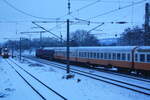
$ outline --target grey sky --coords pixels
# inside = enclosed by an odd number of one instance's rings
[[[102,35],[98,35],[99,38],[105,38],[114,37],[116,33],[118,36],[121,32],[122,33],[125,28],[134,26],[138,25],[141,26],[144,22],[144,13],[145,3],[149,1],[147,0],[145,2],[135,5],[134,6],[119,10],[106,15],[95,18],[89,20],[92,21],[104,22],[106,23],[97,30],[102,30],[100,31],[93,31],[92,34],[100,34]],[[0,14],[1,12],[0,21],[3,23],[0,23],[0,28],[1,40],[5,37],[11,38],[13,37],[15,38],[19,36],[15,34],[16,28],[16,24],[17,26],[18,33],[24,31],[28,31],[41,30],[39,29],[32,29],[30,28],[34,26],[31,22],[31,21],[40,20],[45,20],[31,17],[23,14],[13,9],[9,6],[2,0],[0,0]],[[67,0],[6,0],[10,3],[17,8],[21,10],[34,16],[49,18],[56,18],[66,14],[67,12]],[[132,4],[132,2],[138,2],[143,0],[99,0],[99,2],[80,11],[79,12],[77,11],[72,14],[72,16],[83,19],[88,19],[92,17],[109,11],[114,9],[118,9],[124,7],[124,6]],[[72,11],[98,0],[71,0],[71,11]],[[75,31],[77,29],[82,29],[89,30],[99,24],[94,24],[86,25],[86,23],[82,24],[72,25],[71,27],[71,31]],[[62,24],[60,28],[60,26],[52,30],[55,34],[59,35],[60,33],[61,32],[65,38],[66,32],[66,24]],[[126,24],[120,25],[118,24],[111,24],[108,22],[112,22],[113,21],[126,21],[130,23]],[[58,24],[55,23],[51,24],[40,24],[49,29],[50,29]],[[18,21],[18,23],[8,23],[8,21]],[[45,36],[52,36],[48,33],[45,33]],[[61,19],[62,20],[66,20],[67,16],[66,16]],[[71,20],[74,20],[74,17],[70,17]],[[39,36],[38,34],[33,36],[35,37]],[[109,33],[107,34],[101,34],[102,33]]]

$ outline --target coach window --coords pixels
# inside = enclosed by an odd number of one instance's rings
[[[85,52],[85,57],[88,58],[88,54],[89,53]]]
[[[92,58],[94,58],[94,53],[92,53]]]
[[[94,53],[92,53],[92,58],[94,58]]]
[[[103,53],[101,53],[101,59],[103,59]]]
[[[150,62],[150,54],[147,54],[147,62]]]
[[[104,53],[104,59],[107,59],[107,53]]]
[[[81,57],[83,57],[83,52],[81,52]]]
[[[81,57],[81,52],[79,52],[79,57]]]
[[[90,53],[90,58],[92,58],[92,53]]]
[[[84,56],[86,59],[86,52],[84,52]]]
[[[126,60],[126,54],[124,52],[122,55],[122,60]]]
[[[145,54],[140,54],[140,62],[145,62]]]
[[[84,52],[84,57],[86,57],[86,52]]]
[[[94,58],[94,53],[92,53],[92,58]]]
[[[84,57],[86,57],[86,52],[84,52]]]
[[[109,58],[107,59],[111,59],[111,53],[109,53],[108,56]]]
[[[90,54],[91,53],[87,52],[87,57],[90,58]]]
[[[90,53],[90,58],[92,58],[92,53]]]
[[[130,54],[127,55],[128,61],[130,61]]]
[[[135,54],[135,60],[137,63],[138,59],[138,54]]]
[[[94,53],[94,58],[96,58],[96,53]]]
[[[121,55],[119,54],[121,53],[117,53],[117,60],[120,60]]]
[[[84,52],[82,52],[82,57],[84,57]]]
[[[113,58],[111,59],[115,60],[116,59],[116,55],[117,54],[113,53]]]
[[[82,52],[82,57],[84,57],[84,52]]]
[[[100,56],[100,53],[97,53],[97,57],[99,60]]]
[[[78,56],[81,57],[81,53],[80,51]]]
[[[80,57],[82,57],[82,54],[84,53],[80,52]]]
[[[83,57],[83,52],[81,52],[81,57]]]

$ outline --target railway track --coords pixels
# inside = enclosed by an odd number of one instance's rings
[[[141,77],[142,76],[133,75],[135,74],[127,74],[119,73],[116,71],[104,69],[96,68],[94,68],[94,70],[103,72],[112,74],[121,76],[134,79],[137,80],[145,82],[149,82],[150,84],[150,79]]]
[[[71,67],[71,72],[74,73],[76,73],[90,78],[100,81],[110,84],[120,87],[130,90],[134,91],[135,92],[136,92],[150,96],[150,88],[137,85],[133,84],[118,80],[111,78],[105,77],[100,75],[94,74],[84,71],[72,68]],[[66,70],[65,66],[66,68],[66,66],[59,64],[50,62],[46,62],[45,60],[45,62],[38,60],[34,58],[32,58],[32,60],[37,61],[40,63],[50,65],[53,67],[56,67],[63,70]]]
[[[36,77],[27,71],[15,62],[14,61],[9,59],[9,60],[5,60],[11,66],[11,68],[13,68],[17,74],[25,81],[25,83],[27,83],[27,85],[29,85],[29,87],[31,87],[33,91],[38,94],[40,96],[42,100],[49,100],[49,99],[47,99],[49,97],[41,92],[39,92],[39,88],[37,90],[34,85],[33,86],[31,82],[29,82],[29,80],[24,76],[29,75],[31,78],[34,79],[34,81],[38,82],[38,84],[40,84],[40,87],[44,89],[44,91],[48,91],[49,93],[46,94],[52,93],[57,96],[57,100],[68,100],[66,97],[63,96],[61,94],[55,91],[54,89],[51,88],[52,88],[44,83],[40,80],[37,78]],[[23,73],[20,72],[20,71],[18,71],[18,68],[23,71],[22,72],[26,73],[26,75],[22,75]],[[18,67],[18,68],[15,67]],[[38,86],[39,86],[39,85]]]
[[[109,73],[115,75],[121,76],[127,78],[129,78],[141,81],[150,83],[150,80],[148,79],[143,78],[135,76],[125,74],[119,73],[118,72],[109,70],[97,68],[93,68],[81,67],[87,69],[91,69],[95,71],[101,71],[99,72]],[[58,64],[62,66],[62,65],[66,66],[66,65],[61,63],[61,64],[56,62],[48,61],[55,64]],[[23,56],[30,59],[32,58],[33,59],[37,59],[35,57],[31,57]],[[73,66],[73,67],[77,67],[82,68],[79,66]],[[72,67],[72,65],[70,66]],[[43,60],[43,59],[42,58],[42,60]]]

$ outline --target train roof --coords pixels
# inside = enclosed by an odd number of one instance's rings
[[[74,50],[87,51],[97,51],[110,52],[110,51],[114,52],[112,51],[117,52],[115,51],[121,52],[119,51],[123,52],[127,52],[131,51],[138,46],[89,46],[91,47],[87,46],[89,47],[70,47],[70,50]],[[66,50],[66,47],[46,47],[43,49],[49,49],[52,50],[50,49],[59,50]]]
[[[138,53],[139,52],[150,52],[150,46],[141,46],[136,49]]]

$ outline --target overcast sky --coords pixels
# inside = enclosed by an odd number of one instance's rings
[[[130,27],[136,26],[137,25],[141,27],[144,22],[144,13],[145,3],[149,1],[148,0],[71,0],[71,12],[73,12],[69,18],[73,21],[75,17],[80,19],[97,22],[104,22],[105,24],[100,27],[95,31],[92,31],[91,35],[92,34],[102,34],[100,35],[96,35],[100,38],[108,38],[115,37],[115,34],[119,35],[123,32],[125,28]],[[0,39],[2,42],[3,38],[15,38],[20,36],[19,34],[20,32],[42,30],[40,29],[33,29],[34,25],[30,21],[35,21],[54,20],[50,18],[56,18],[60,17],[62,18],[59,20],[65,21],[68,17],[69,16],[61,17],[64,15],[67,13],[67,0],[7,0],[8,3],[12,5],[11,7],[6,2],[6,0],[0,0],[0,35],[1,35]],[[48,24],[39,24],[41,25],[48,29],[49,29],[53,28],[52,32],[58,35],[62,33],[64,38],[66,35],[66,24],[60,23],[50,23]],[[83,22],[79,24],[71,25],[70,30],[71,32],[76,30],[78,29],[82,29],[89,30],[96,26],[100,24],[93,24],[87,25],[87,23]],[[125,21],[129,23],[121,25],[119,24],[112,24],[109,22],[116,22],[119,21]],[[78,9],[87,5],[90,4],[92,5],[78,11],[75,9]],[[51,37],[52,35],[46,32],[44,36],[48,36]],[[116,9],[116,11],[106,14],[106,12],[108,12],[115,9]],[[49,19],[34,18],[36,17],[49,18]],[[130,6],[126,8],[123,7],[133,4],[133,6]],[[31,37],[36,37],[40,34],[36,34]],[[92,18],[98,15],[102,15],[101,16],[94,18]],[[27,14],[20,13],[19,11],[21,11],[25,13]],[[141,3],[138,4],[136,3],[140,1]],[[32,17],[28,15],[36,16]],[[16,29],[18,33],[17,35],[16,33]],[[15,8],[12,8],[12,6],[14,6]],[[15,7],[16,8],[19,10],[18,12]],[[12,22],[10,24],[10,21],[14,21]],[[57,26],[58,27],[54,28],[53,27]],[[94,2],[97,1],[96,3]]]

